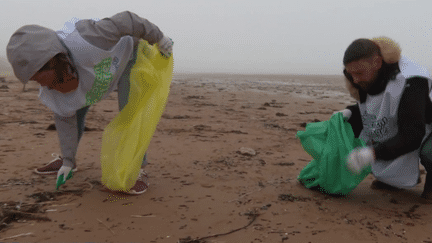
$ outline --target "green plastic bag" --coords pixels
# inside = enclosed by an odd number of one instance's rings
[[[365,146],[364,142],[360,139],[354,137],[354,133],[350,124],[345,122],[341,113],[338,113],[332,116],[330,120],[308,124],[305,131],[298,131],[296,137],[300,139],[303,148],[308,154],[312,156],[313,160],[304,167],[297,178],[306,188],[316,188],[327,194],[348,195],[371,171],[371,166],[365,168],[358,174],[351,172],[346,165],[346,158],[353,149],[360,146]]]
[[[142,160],[166,105],[173,73],[173,55],[169,58],[163,57],[160,53],[156,45],[150,45],[147,41],[141,40],[138,47],[138,52],[137,59],[131,70],[130,77],[130,90],[128,103],[124,108],[108,125],[105,129],[102,140],[101,159],[102,179],[102,183],[111,190],[128,192],[133,186],[139,174]]]

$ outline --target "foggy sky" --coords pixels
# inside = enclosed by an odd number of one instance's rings
[[[365,0],[361,1],[341,0],[305,0],[301,1],[283,0],[175,0],[141,1],[131,0],[116,1],[108,0],[26,0],[1,0],[0,17],[1,23],[0,56],[6,57],[6,46],[10,37],[16,29],[27,24],[38,24],[56,30],[62,28],[65,22],[75,17],[82,19],[108,17],[125,10],[129,10],[153,22],[168,36],[174,40],[175,72],[223,72],[240,73],[341,74],[343,53],[349,44],[357,38],[371,38],[379,36],[389,36],[402,46],[402,54],[416,60],[432,71],[432,1],[428,0]]]

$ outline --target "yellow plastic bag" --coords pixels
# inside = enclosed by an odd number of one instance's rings
[[[131,68],[130,81],[130,88],[128,104],[123,109],[108,125],[105,129],[102,140],[101,161],[102,177],[101,182],[110,189],[116,191],[129,191],[134,185],[139,174],[142,160],[159,121],[164,110],[168,95],[173,72],[173,57],[166,58],[161,55],[157,47],[151,45],[146,41],[143,40],[139,43],[136,64]]]

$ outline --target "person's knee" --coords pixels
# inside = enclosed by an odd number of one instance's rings
[[[420,158],[421,163],[425,168],[428,172],[432,172],[431,170],[432,168],[432,138],[428,138],[423,144],[420,148],[419,156]]]

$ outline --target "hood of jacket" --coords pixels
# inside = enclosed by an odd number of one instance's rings
[[[55,31],[38,25],[27,25],[18,29],[11,37],[7,46],[7,57],[13,68],[15,76],[24,84],[26,84],[30,78],[54,56],[59,53],[67,53],[67,49],[62,44]]]
[[[393,40],[387,37],[379,37],[371,39],[380,49],[382,57],[384,62],[388,64],[393,64],[398,62],[401,58],[401,49],[398,43],[397,43]],[[360,99],[359,90],[355,87],[352,84],[346,77],[345,79],[345,83],[346,87],[350,94],[353,98],[359,101]]]

